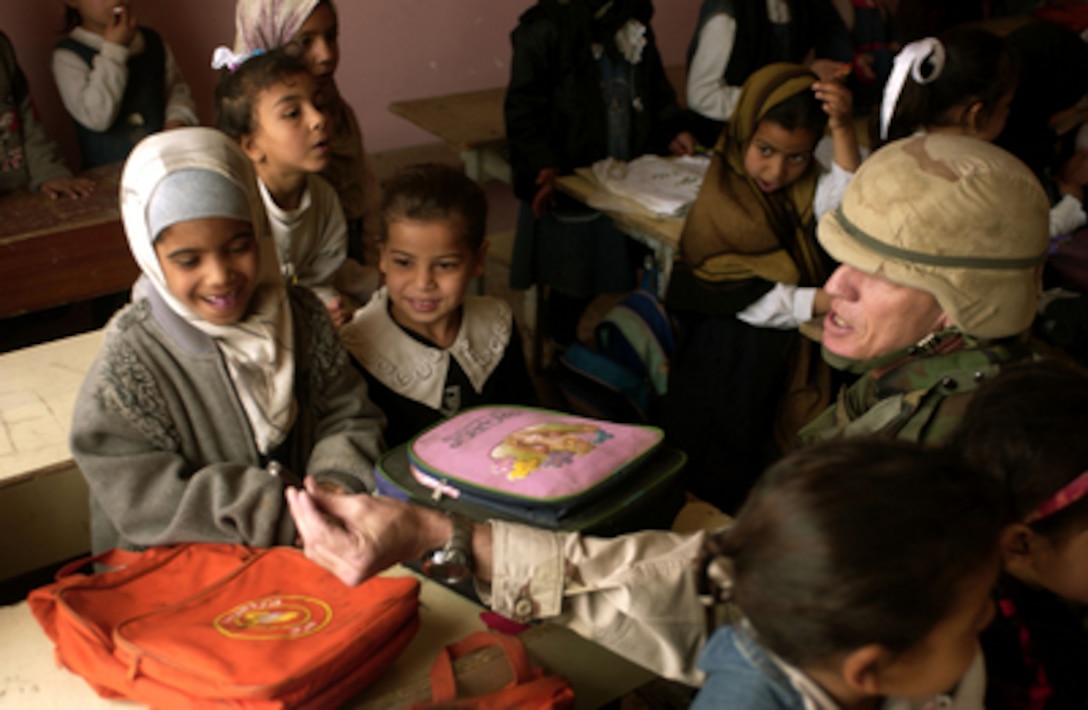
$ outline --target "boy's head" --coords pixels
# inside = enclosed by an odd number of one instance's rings
[[[260,172],[285,170],[315,173],[324,169],[329,159],[328,134],[316,83],[301,59],[283,48],[249,57],[232,71],[223,70],[216,88],[217,127],[240,144]]]
[[[1002,550],[1006,572],[1030,584],[1041,587],[1070,600],[1088,605],[1088,474],[1088,371],[1065,361],[1044,360],[1010,368],[978,391],[972,399],[949,445],[963,452],[969,462],[997,479],[1003,486],[1012,523],[1003,534]]]
[[[413,166],[401,170],[385,183],[381,213],[382,227],[380,269],[384,275],[394,319],[402,325],[445,347],[447,336],[455,335],[460,322],[460,308],[471,280],[482,273],[487,245],[485,241],[487,202],[482,188],[462,172],[450,166],[432,163]]]
[[[122,178],[122,214],[130,247],[141,270],[170,307],[182,316],[216,325],[229,325],[244,318],[255,291],[261,283],[279,283],[278,267],[257,192],[251,165],[235,144],[220,132],[207,128],[187,128],[156,134],[138,144],[129,157]]]
[[[717,540],[733,565],[733,596],[768,649],[808,671],[836,675],[856,689],[873,695],[871,681],[880,680],[878,691],[911,697],[947,691],[975,656],[978,630],[988,622],[993,609],[988,597],[997,572],[997,543],[1002,523],[995,485],[948,452],[881,440],[854,439],[810,447],[782,459],[761,476],[731,529]]]

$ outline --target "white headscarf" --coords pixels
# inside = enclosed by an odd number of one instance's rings
[[[259,451],[267,453],[284,440],[295,419],[293,332],[291,314],[276,254],[251,163],[238,146],[224,134],[211,128],[181,128],[155,134],[138,143],[128,158],[121,179],[121,213],[131,251],[147,282],[179,317],[214,339],[223,357],[253,431]],[[236,185],[247,200],[260,260],[258,280],[245,317],[233,325],[216,325],[202,319],[170,293],[155,248],[150,220],[157,189],[178,173],[207,171]],[[202,200],[200,184],[211,188],[222,180],[193,181],[181,211],[173,204],[167,212],[190,215],[189,219],[214,216],[238,217],[238,207],[218,193]],[[156,222],[162,222],[162,205],[156,205]]]
[[[236,29],[234,52],[246,56],[257,49],[271,50],[289,44],[321,0],[237,0],[235,21]]]

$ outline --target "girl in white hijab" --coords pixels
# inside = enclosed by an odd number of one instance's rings
[[[284,287],[250,161],[230,138],[210,128],[190,128],[156,134],[140,143],[128,158],[121,181],[121,211],[130,248],[143,274],[136,288],[144,296],[121,312],[108,328],[102,350],[77,399],[71,449],[92,493],[92,533],[94,550],[194,541],[242,542],[253,545],[292,544],[295,536],[289,514],[285,516],[281,482],[264,468],[274,459],[300,474],[309,473],[334,490],[360,492],[373,488],[372,463],[380,452],[382,423],[357,372],[349,365],[322,304],[304,290]]]

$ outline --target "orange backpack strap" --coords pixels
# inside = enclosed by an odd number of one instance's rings
[[[430,673],[433,702],[452,702],[457,696],[456,680],[453,665],[454,660],[485,647],[497,645],[501,648],[514,673],[514,680],[506,687],[513,687],[529,682],[535,675],[524,646],[519,639],[511,635],[480,631],[472,634],[462,640],[441,649]]]

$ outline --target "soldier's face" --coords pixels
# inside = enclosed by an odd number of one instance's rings
[[[854,360],[864,360],[884,355],[916,343],[927,335],[950,325],[951,321],[931,294],[917,289],[897,284],[880,277],[863,272],[843,264],[831,276],[824,287],[830,297],[830,309],[823,321],[822,343],[831,353]]]

